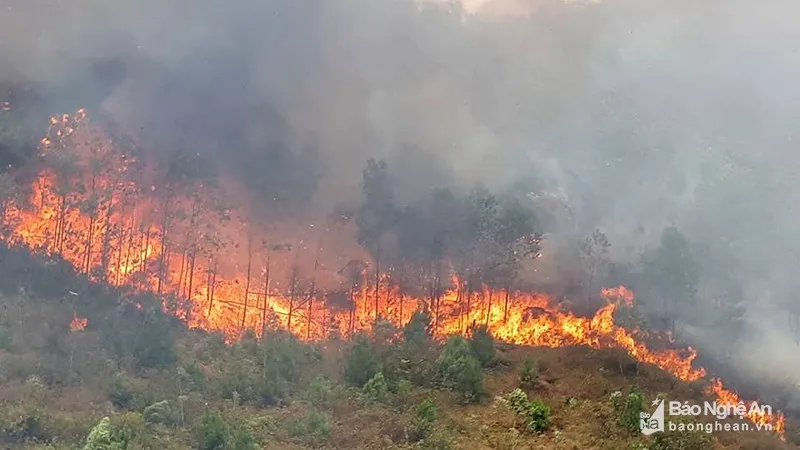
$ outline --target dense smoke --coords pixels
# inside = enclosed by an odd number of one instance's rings
[[[357,201],[361,172],[368,157],[385,158],[398,181],[397,196],[402,202],[417,198],[436,186],[466,189],[479,180],[496,191],[519,186],[532,191],[556,214],[545,243],[542,277],[557,277],[574,263],[568,243],[598,227],[607,233],[617,262],[635,262],[646,246],[656,245],[664,227],[675,225],[697,246],[704,281],[700,297],[710,304],[729,294],[729,279],[741,288],[750,328],[747,349],[732,349],[746,364],[757,351],[763,366],[784,373],[790,362],[781,356],[797,350],[783,309],[796,308],[794,272],[800,243],[792,226],[798,216],[794,124],[800,90],[790,88],[798,76],[796,6],[788,1],[717,1],[607,0],[599,3],[534,0],[470,2],[468,10],[400,0],[305,1],[281,0],[185,1],[5,1],[0,18],[0,80],[37,86],[50,94],[46,107],[54,112],[80,106],[107,114],[149,151],[184,148],[214,157],[228,174],[244,181],[269,206],[305,211],[328,210],[340,202]],[[712,342],[706,329],[686,327],[699,343]]]

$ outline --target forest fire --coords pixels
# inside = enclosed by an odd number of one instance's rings
[[[174,183],[151,181],[138,158],[115,151],[113,142],[89,124],[84,110],[52,119],[49,131],[41,142],[42,170],[29,188],[4,197],[1,209],[6,241],[52,255],[59,255],[92,279],[152,293],[163,297],[166,306],[193,327],[222,331],[232,340],[248,329],[260,333],[271,327],[281,327],[306,340],[320,340],[334,335],[345,336],[371,329],[378,317],[402,327],[417,309],[425,308],[431,313],[436,337],[465,333],[472,324],[485,324],[494,336],[509,343],[549,347],[584,345],[596,348],[621,348],[637,360],[655,365],[684,381],[703,379],[706,370],[693,367],[695,350],[651,350],[628,330],[615,324],[612,316],[621,308],[633,308],[634,293],[622,286],[601,292],[608,303],[592,317],[580,317],[557,308],[548,295],[487,288],[467,291],[456,277],[452,287],[440,286],[429,296],[408,294],[388,273],[367,281],[366,264],[350,264],[338,272],[338,287],[329,285],[331,261],[323,261],[323,243],[331,227],[317,227],[318,233],[289,244],[273,235],[258,235],[244,213],[221,207],[216,188],[202,181],[186,189]],[[303,273],[297,263],[301,249],[317,238],[320,243],[314,253],[313,269]],[[738,396],[715,379],[710,392],[723,402],[738,402]],[[88,322],[76,316],[71,325],[72,330],[83,329]],[[783,433],[783,415],[772,424],[777,432]],[[757,423],[768,423],[773,417],[749,417]]]
[[[80,317],[75,315],[70,323],[70,327],[71,331],[81,331],[85,330],[85,329],[88,324],[88,319]]]

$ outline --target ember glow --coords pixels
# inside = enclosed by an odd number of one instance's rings
[[[496,338],[514,344],[549,347],[583,345],[595,348],[621,348],[636,360],[658,366],[681,380],[692,381],[705,377],[705,369],[693,366],[696,350],[651,350],[631,332],[613,323],[616,310],[634,307],[634,293],[623,286],[601,291],[608,303],[592,317],[580,317],[559,308],[547,294],[500,291],[487,288],[469,294],[457,278],[429,298],[415,298],[402,291],[388,273],[376,279],[368,276],[368,264],[349,264],[337,272],[338,288],[321,288],[328,272],[320,258],[324,246],[329,251],[338,241],[330,227],[315,227],[317,248],[307,246],[315,238],[302,237],[290,247],[271,233],[256,233],[245,212],[220,207],[217,187],[200,182],[187,189],[176,184],[156,183],[143,162],[114,148],[115,144],[89,121],[84,110],[52,119],[47,135],[41,140],[42,170],[30,187],[28,201],[7,201],[2,210],[7,242],[52,255],[59,255],[91,279],[161,295],[168,310],[183,318],[190,327],[221,331],[232,341],[250,329],[258,334],[273,327],[285,328],[304,340],[322,340],[334,335],[345,336],[372,329],[377,316],[403,327],[417,309],[426,308],[432,314],[434,331],[438,338],[466,332],[472,324],[484,324]],[[738,396],[714,379],[709,392],[724,402],[738,402]],[[311,274],[298,275],[299,249],[316,255]],[[757,423],[771,423],[776,431],[783,433],[783,415],[750,418]],[[70,327],[81,331],[88,322],[76,316]]]
[[[88,319],[79,317],[75,314],[70,324],[71,331],[83,331],[88,324]]]

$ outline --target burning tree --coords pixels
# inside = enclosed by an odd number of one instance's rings
[[[590,303],[592,299],[591,296],[595,289],[595,282],[597,277],[607,266],[609,262],[609,252],[610,244],[605,234],[597,228],[592,233],[579,244],[578,250],[580,259],[583,261],[588,277],[587,283],[589,299]]]
[[[646,298],[658,303],[659,312],[670,331],[675,332],[675,319],[682,306],[693,307],[695,303],[699,281],[697,269],[688,241],[676,228],[670,227],[665,229],[662,235],[660,247],[653,252],[644,256],[642,263],[642,282]]]
[[[395,221],[395,211],[393,195],[389,182],[388,168],[385,162],[370,158],[363,172],[362,190],[365,196],[365,201],[358,211],[356,217],[356,221],[358,229],[358,242],[366,247],[372,255],[374,260],[374,283],[375,321],[380,316],[378,311],[383,240],[386,233],[393,225]]]

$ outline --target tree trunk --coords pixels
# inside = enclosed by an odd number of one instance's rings
[[[210,318],[213,305],[215,299],[216,279],[217,270],[218,264],[218,258],[214,258],[214,264],[213,269],[209,273],[209,304],[207,316]]]
[[[322,236],[320,236],[314,265],[312,275],[312,280],[310,289],[310,293],[308,301],[307,323],[306,338],[308,340],[310,339],[311,329],[311,325],[313,310],[313,305],[314,299],[316,295],[316,276],[318,268],[322,244]]]
[[[441,261],[437,263],[435,278],[434,299],[434,335],[437,335],[439,327],[439,319],[441,290]]]
[[[374,294],[375,316],[375,321],[377,324],[379,313],[379,298],[380,276],[381,245],[380,238],[379,238],[377,246],[375,261],[375,283]]]
[[[490,288],[488,290],[488,296],[486,310],[485,321],[485,325],[488,326],[490,318],[492,305],[492,301],[493,293],[494,289]]]
[[[111,219],[114,210],[113,205],[114,192],[112,192],[108,201],[106,213],[106,217],[103,234],[103,241],[101,257],[102,281],[108,282],[108,274],[110,259],[110,245],[112,233],[111,228]]]
[[[164,212],[161,225],[161,241],[160,246],[161,252],[159,266],[159,272],[157,290],[158,295],[162,294],[164,285],[168,276],[168,267],[169,261],[167,253],[168,253],[168,230],[170,214],[171,200],[171,194],[168,193],[164,205]]]
[[[291,327],[295,304],[296,284],[297,284],[298,270],[296,262],[291,269],[290,288],[290,302],[287,321],[287,329],[291,334],[292,330]]]
[[[505,292],[504,313],[504,323],[506,323],[508,318],[508,310],[510,294],[510,282],[506,285]]]
[[[268,312],[270,295],[269,293],[270,289],[270,257],[271,253],[269,249],[267,249],[266,270],[265,274],[264,297],[264,307],[262,311],[262,337],[266,335],[266,331],[267,313]]]
[[[243,312],[239,330],[240,334],[243,332],[245,326],[247,314],[249,295],[249,291],[251,278],[252,256],[252,247],[251,243],[252,241],[250,236],[248,233],[248,251],[247,270],[245,290],[243,306]]]

